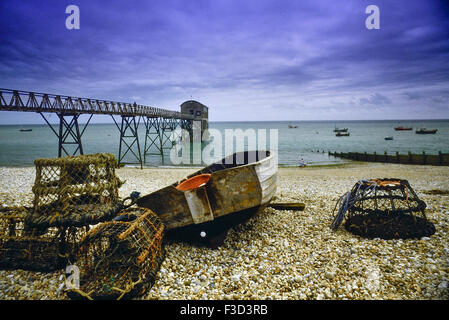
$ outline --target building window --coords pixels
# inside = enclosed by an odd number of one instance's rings
[[[189,113],[193,115],[194,114],[194,110],[192,108],[189,112],[191,112]]]
[[[201,116],[201,111],[196,111],[196,115],[195,113],[196,116]]]

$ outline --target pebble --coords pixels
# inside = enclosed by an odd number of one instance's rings
[[[240,281],[240,279],[241,275],[239,274],[235,274],[237,275],[231,275],[230,280],[236,282]]]
[[[443,290],[443,289],[447,289],[448,288],[448,284],[447,281],[444,281],[442,282],[438,285],[438,289]]]

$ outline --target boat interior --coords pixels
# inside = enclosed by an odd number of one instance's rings
[[[187,179],[200,174],[212,173],[218,171],[232,168],[249,164],[257,162],[262,160],[270,156],[270,151],[264,151],[250,151],[238,152],[233,154],[194,173],[188,176]]]

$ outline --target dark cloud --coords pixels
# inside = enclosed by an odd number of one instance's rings
[[[115,0],[107,3],[83,0],[77,2],[81,12],[81,29],[68,31],[65,27],[65,7],[72,2],[60,1],[2,0],[0,4],[0,86],[4,87],[124,101],[136,100],[140,103],[175,109],[185,100],[192,96],[211,106],[211,119],[216,120],[235,120],[239,109],[238,120],[301,119],[328,119],[332,116],[347,116],[369,119],[376,116],[375,112],[360,111],[359,105],[366,105],[401,109],[407,107],[416,111],[407,115],[411,117],[424,118],[425,103],[434,102],[432,117],[449,118],[447,100],[442,92],[449,91],[449,17],[446,1],[396,1],[376,0],[380,10],[381,30],[365,29],[365,9],[372,1],[284,1],[271,0],[249,1],[135,1],[131,3]],[[6,123],[13,117],[2,114],[0,122]],[[345,110],[344,114],[333,113],[328,110]]]

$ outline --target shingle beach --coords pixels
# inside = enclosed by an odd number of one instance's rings
[[[165,258],[153,288],[140,299],[395,299],[449,299],[449,293],[449,194],[430,194],[431,190],[449,191],[449,167],[403,165],[372,163],[351,163],[346,165],[302,168],[279,168],[277,193],[274,202],[301,202],[306,204],[305,211],[285,211],[268,208],[253,217],[249,221],[230,230],[223,246],[216,250],[179,242],[167,242]],[[396,240],[364,239],[347,232],[342,226],[336,231],[329,229],[336,200],[359,180],[370,178],[398,178],[408,180],[420,198],[427,203],[426,216],[436,226],[436,233],[432,236],[414,240]],[[63,271],[43,273],[20,270],[0,270],[0,299],[67,299],[63,289]],[[146,169],[122,168],[117,170],[117,175],[126,182],[120,189],[120,195],[123,199],[135,190],[144,195],[179,180],[198,169]],[[31,207],[33,196],[31,189],[34,182],[35,169],[31,167],[23,168],[0,167],[0,206],[26,205]]]

